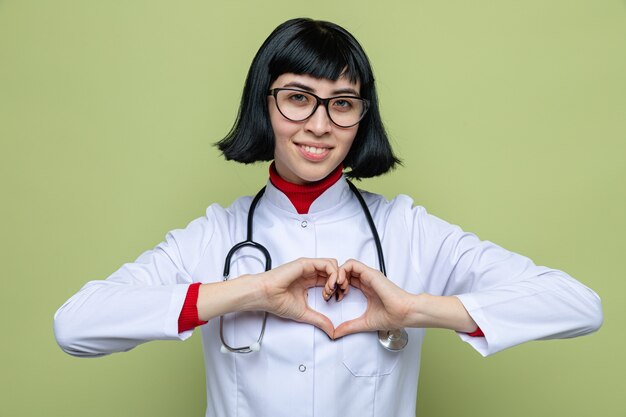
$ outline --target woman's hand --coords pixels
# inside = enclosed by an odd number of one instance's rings
[[[360,317],[345,322],[335,329],[334,338],[338,338],[349,334],[366,331],[391,330],[407,327],[431,327],[451,329],[463,332],[472,332],[478,327],[458,298],[453,296],[435,296],[427,294],[411,294],[396,285],[388,279],[379,271],[371,268],[355,260],[350,260],[339,268],[339,281],[349,280],[350,285],[361,290],[368,300],[366,311]]]
[[[200,285],[197,307],[199,318],[204,321],[229,313],[243,311],[266,311],[281,317],[313,325],[324,331],[329,337],[333,337],[334,327],[331,321],[324,315],[310,308],[307,301],[309,287],[325,287],[322,294],[327,301],[336,291],[339,301],[348,290],[349,284],[345,276],[338,276],[338,265],[336,259],[315,259],[301,258],[262,273],[246,275],[231,280]]]
[[[329,299],[332,294],[339,289],[342,295],[347,289],[349,284],[345,276],[338,276],[338,265],[336,259],[315,259],[301,258],[258,275],[262,290],[259,309],[281,317],[313,325],[323,330],[329,337],[333,338],[334,326],[328,317],[310,308],[307,300],[308,296],[308,289],[314,287],[325,287],[323,293],[324,299]]]
[[[345,322],[335,329],[334,338],[338,338],[349,334],[366,331],[391,330],[408,326],[408,319],[415,308],[414,296],[396,285],[384,276],[380,271],[371,268],[356,260],[349,260],[339,268],[339,279],[348,281],[350,285],[361,290],[368,300],[367,310],[360,317]]]

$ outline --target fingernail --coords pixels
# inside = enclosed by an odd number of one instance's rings
[[[336,282],[333,286],[333,290],[336,290],[337,286],[337,284]]]
[[[332,295],[336,295],[337,291],[336,284],[333,288],[333,290],[325,301],[327,302],[334,296]]]
[[[335,297],[336,301],[339,301],[339,292],[338,290],[335,294]]]

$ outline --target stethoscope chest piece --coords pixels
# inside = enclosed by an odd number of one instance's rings
[[[382,345],[382,346],[391,351],[399,351],[403,349],[408,343],[408,334],[405,329],[397,329],[395,330],[382,330],[378,331],[378,335],[379,341]]]

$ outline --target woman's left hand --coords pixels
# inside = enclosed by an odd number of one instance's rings
[[[410,315],[415,311],[415,296],[405,291],[384,276],[380,271],[371,268],[356,260],[349,260],[339,268],[339,277],[343,282],[344,278],[350,281],[350,285],[361,290],[368,300],[367,308],[363,315],[355,319],[344,322],[335,329],[334,334],[335,339],[349,334],[366,331],[391,330],[409,326]]]
[[[338,269],[339,281],[349,280],[350,285],[361,290],[368,300],[366,311],[358,318],[344,322],[334,330],[334,339],[350,334],[365,331],[392,330],[406,327],[435,328],[444,328],[468,333],[476,330],[477,326],[459,299],[454,296],[437,296],[424,293],[418,294],[410,294],[392,282],[379,271],[371,268],[355,260],[349,260]]]

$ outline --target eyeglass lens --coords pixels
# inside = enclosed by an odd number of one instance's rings
[[[318,102],[315,96],[304,91],[290,90],[275,90],[276,104],[280,112],[288,119],[295,121],[302,121],[310,117],[316,111]],[[328,115],[333,123],[341,127],[349,127],[357,124],[362,118],[366,110],[366,104],[364,100],[356,97],[341,96],[332,98],[328,100],[327,109]]]

